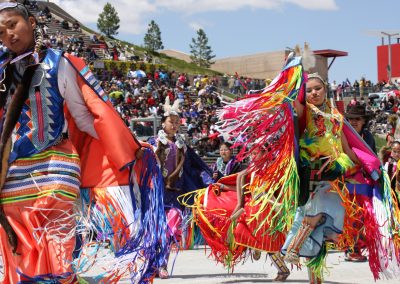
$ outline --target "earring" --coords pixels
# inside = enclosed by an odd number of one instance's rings
[[[165,128],[165,123],[162,123],[162,128]]]

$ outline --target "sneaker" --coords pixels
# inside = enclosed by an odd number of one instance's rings
[[[169,274],[166,268],[163,267],[159,269],[158,274],[159,278],[162,279],[167,279],[169,278]]]

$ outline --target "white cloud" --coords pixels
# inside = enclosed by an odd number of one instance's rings
[[[143,17],[155,12],[157,8],[147,0],[137,0],[133,1],[129,0],[115,0],[111,1],[101,0],[53,0],[53,2],[57,4],[82,23],[90,24],[97,23],[98,16],[103,10],[104,6],[108,1],[115,8],[120,19],[120,27],[119,32],[125,32],[131,34],[142,34],[146,29],[148,23],[143,23]]]
[[[93,24],[97,23],[98,16],[102,11],[105,4],[109,1],[116,9],[120,19],[120,27],[119,31],[131,34],[140,34],[146,31],[147,23],[144,19],[148,19],[150,15],[160,12],[164,10],[171,11],[177,11],[187,15],[215,11],[234,11],[246,8],[257,9],[281,9],[284,5],[293,4],[309,10],[338,10],[335,0],[133,0],[114,0],[110,1],[104,0],[52,0],[57,4],[84,24]],[[196,30],[204,25],[197,22],[192,22],[188,25]]]
[[[338,7],[335,0],[283,0],[286,2],[295,4],[303,8],[311,10],[338,10]]]
[[[158,7],[163,7],[166,9],[172,9],[176,11],[180,11],[185,13],[192,14],[211,11],[234,11],[245,8],[262,9],[279,9],[284,5],[288,3],[297,5],[305,9],[318,10],[335,10],[338,8],[336,4],[335,0],[156,0],[154,4]]]
[[[176,11],[180,11],[184,13],[190,14],[194,14],[203,12],[216,11],[233,11],[241,9],[247,7],[254,8],[258,8],[271,9],[278,8],[280,3],[283,1],[279,0],[236,0],[156,0],[155,5],[162,7],[166,9],[172,9]]]

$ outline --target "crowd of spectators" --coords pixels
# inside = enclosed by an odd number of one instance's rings
[[[175,99],[180,101],[182,125],[187,132],[187,144],[194,146],[201,156],[214,156],[222,141],[215,125],[217,121],[216,110],[221,107],[221,92],[228,92],[238,97],[252,90],[258,90],[264,88],[270,81],[230,75],[218,76],[212,76],[202,75],[190,76],[172,71],[158,70],[146,73],[142,76],[133,76],[134,70],[130,70],[126,75],[116,69],[109,71],[99,68],[96,75],[102,81],[103,87],[110,96],[115,107],[127,125],[133,129],[138,136],[150,136],[154,135],[153,121],[131,122],[136,119],[150,118],[155,116],[160,117],[163,112],[163,106],[168,96],[172,103]],[[142,58],[135,56],[135,51],[131,48],[107,41],[103,36],[96,34],[91,35],[89,44],[85,43],[79,22],[75,21],[71,22],[65,19],[61,21],[52,15],[47,5],[41,11],[35,1],[25,1],[29,8],[35,10],[38,21],[44,31],[44,43],[49,47],[61,49],[74,55],[85,58],[87,62],[92,62],[100,57],[95,51],[99,49],[104,50],[103,58],[114,60],[139,60],[143,62],[154,62],[150,54],[143,54]],[[343,84],[333,88],[339,96],[347,93],[349,83]],[[60,29],[48,32],[51,23],[57,23]],[[364,85],[368,87],[369,81],[363,81]],[[352,88],[356,88],[357,84],[353,84]],[[68,30],[73,32],[64,32]]]
[[[93,34],[90,39],[85,42],[80,23],[75,20],[70,22],[66,19],[62,19],[53,16],[48,6],[44,6],[41,10],[36,1],[29,1],[25,0],[23,3],[29,10],[35,14],[37,21],[43,32],[44,44],[49,47],[63,50],[77,56],[86,58],[90,61],[93,61],[99,58],[118,60],[140,60],[140,58],[134,54],[134,50],[129,47],[123,46],[117,43],[107,43],[103,36]],[[54,29],[48,28],[55,25],[60,28]]]
[[[386,92],[399,89],[399,85],[397,81],[389,82],[381,81],[374,84],[371,80],[368,80],[364,78],[359,79],[361,80],[356,80],[352,83],[347,79],[339,84],[335,81],[329,84],[329,88],[334,98],[338,100],[342,100],[346,97],[352,97],[357,98],[368,97],[368,93]]]
[[[133,70],[127,74],[123,74],[116,72],[113,74],[102,74],[103,77],[112,75],[111,79],[103,80],[103,87],[110,95],[111,100],[117,110],[127,125],[133,129],[138,136],[150,136],[154,135],[154,124],[152,120],[146,121],[142,119],[156,116],[160,117],[163,113],[163,107],[168,96],[170,102],[180,101],[180,111],[182,125],[187,128],[187,143],[195,148],[201,156],[213,156],[219,148],[220,140],[218,133],[215,129],[216,117],[216,109],[221,108],[221,98],[217,90],[215,77],[210,79],[206,76],[196,76],[190,79],[187,74],[183,73],[179,74],[173,71],[169,72],[162,70],[157,70],[142,77],[132,77]],[[139,119],[140,117],[143,121],[132,122],[132,119]]]
[[[126,75],[116,69],[109,71],[102,69],[98,69],[94,71],[101,81],[106,92],[110,95],[112,102],[126,124],[134,130],[138,136],[151,136],[155,134],[152,120],[137,122],[133,123],[131,120],[162,116],[163,106],[167,97],[172,102],[176,100],[180,100],[182,125],[187,129],[187,140],[188,144],[195,147],[201,156],[214,156],[219,147],[221,141],[215,128],[215,124],[217,120],[215,112],[221,106],[220,87],[225,87],[230,92],[239,96],[251,89],[258,89],[263,87],[264,82],[260,80],[253,80],[249,78],[234,78],[234,87],[229,88],[233,77],[229,76],[220,77],[203,75],[191,76],[173,71],[158,70],[139,76],[133,75],[136,70],[130,70]],[[49,47],[60,49],[77,56],[85,58],[88,63],[94,61],[100,56],[95,52],[95,48],[104,50],[103,58],[114,60],[140,60],[144,62],[153,62],[152,55],[144,53],[143,58],[136,57],[133,49],[107,42],[102,35],[93,34],[90,38],[90,45],[86,45],[78,22],[71,23],[65,19],[61,21],[52,16],[47,6],[42,11],[36,6],[36,13],[40,25],[44,31],[44,44]],[[61,27],[55,32],[48,32],[48,25],[55,22]],[[74,33],[66,33],[62,30],[70,30]]]

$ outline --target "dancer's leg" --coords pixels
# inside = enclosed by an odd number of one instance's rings
[[[308,268],[309,282],[311,284],[322,284],[322,279],[317,276],[312,269],[313,268],[308,267],[307,270]]]
[[[284,261],[282,256],[281,256],[280,252],[275,252],[277,253],[270,253],[268,254],[273,264],[276,268],[278,271],[276,278],[273,280],[281,282],[286,281],[286,280],[290,274],[290,272]]]
[[[167,210],[166,211],[167,221],[168,227],[167,238],[168,238],[170,242],[169,248],[171,251],[173,243],[179,243],[180,240],[182,235],[182,211],[177,208],[171,208]],[[169,274],[167,268],[168,263],[169,259],[170,251],[169,251],[163,264],[159,269],[158,274],[161,279],[165,279],[169,278]]]
[[[323,220],[323,215],[319,214],[320,215],[310,217],[308,216],[305,217],[299,229],[296,234],[293,238],[287,249],[287,252],[284,258],[287,262],[295,264],[299,264],[299,253],[302,246],[306,240],[311,234],[316,226]]]

